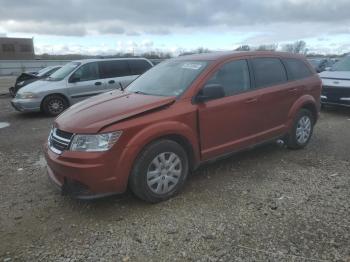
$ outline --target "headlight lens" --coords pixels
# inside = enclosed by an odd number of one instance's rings
[[[106,151],[108,150],[115,144],[121,135],[123,131],[117,131],[115,132],[92,135],[74,135],[70,148],[71,151],[96,152]]]
[[[37,94],[30,92],[25,92],[21,93],[17,93],[16,97],[22,99],[27,99],[38,98]]]

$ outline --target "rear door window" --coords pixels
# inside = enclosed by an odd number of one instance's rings
[[[139,60],[130,60],[128,61],[131,71],[132,75],[140,75],[144,73],[146,71],[152,67],[146,60],[141,60],[141,59]]]
[[[225,96],[229,96],[250,90],[250,78],[248,65],[246,60],[234,60],[236,61],[229,62],[225,64],[208,80],[207,84],[216,84],[222,86],[225,92]]]
[[[251,60],[253,65],[255,80],[255,84],[257,88],[265,87],[283,83],[287,82],[287,75],[284,67],[280,59],[276,58],[256,58]]]
[[[114,60],[112,61],[105,61],[99,62],[101,74],[102,78],[110,78],[127,76],[132,75],[129,66],[128,62],[125,60]]]
[[[302,79],[308,77],[312,75],[312,72],[302,60],[293,58],[287,58],[283,59],[283,61],[286,66],[288,75],[288,78],[291,80],[295,80]]]

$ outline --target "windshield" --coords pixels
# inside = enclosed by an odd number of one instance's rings
[[[48,80],[53,81],[59,81],[63,79],[68,75],[76,68],[82,63],[76,62],[71,62],[67,64],[66,65],[59,69],[51,75],[48,79]]]
[[[350,56],[347,56],[345,57],[339,61],[334,64],[331,69],[331,71],[350,71]]]
[[[185,61],[169,60],[161,63],[151,69],[142,75],[129,85],[127,88],[128,91],[133,92],[151,95],[164,96],[177,96],[183,93],[205,68],[208,62],[200,61]]]
[[[43,76],[55,68],[56,67],[50,66],[45,68],[44,68],[38,71],[38,72],[37,76],[41,77]]]
[[[321,60],[315,59],[309,59],[308,61],[314,66],[318,66],[320,64]]]

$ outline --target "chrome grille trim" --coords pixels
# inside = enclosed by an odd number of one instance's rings
[[[55,153],[58,154],[62,154],[62,152],[69,149],[70,143],[72,138],[74,134],[72,134],[65,132],[66,134],[70,134],[71,139],[68,139],[58,135],[57,132],[57,128],[53,128],[50,133],[48,141],[49,148]]]

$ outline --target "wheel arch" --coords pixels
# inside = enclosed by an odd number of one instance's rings
[[[295,116],[299,110],[303,108],[309,110],[312,114],[314,118],[315,124],[318,118],[319,110],[318,106],[314,97],[310,95],[305,95],[301,97],[293,104],[288,114],[288,125],[287,123],[288,128],[291,128],[294,120]]]
[[[318,118],[318,111],[315,104],[311,103],[312,102],[307,102],[302,105],[301,109],[305,109],[311,112],[313,117],[314,122],[315,124]]]
[[[175,133],[172,134],[168,134],[163,136],[161,136],[153,140],[143,147],[143,148],[152,143],[159,140],[170,140],[175,142],[179,144],[185,151],[188,157],[189,163],[189,167],[192,172],[196,167],[198,164],[196,160],[195,155],[193,148],[193,147],[189,141],[185,136]]]
[[[132,138],[129,142],[126,147],[129,148],[136,148],[136,151],[134,151],[135,159],[146,146],[155,141],[162,139],[167,139],[175,141],[183,147],[189,157],[190,166],[191,170],[195,169],[199,163],[200,159],[198,137],[193,129],[181,122],[173,121],[167,121],[163,122],[160,122],[149,126],[143,129]]]

